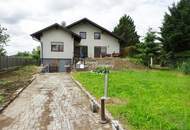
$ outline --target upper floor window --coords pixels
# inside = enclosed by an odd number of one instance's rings
[[[64,52],[64,43],[62,42],[51,42],[51,51],[54,52]]]
[[[80,32],[79,35],[80,35],[82,39],[86,39],[86,32]]]
[[[94,32],[94,39],[101,39],[101,33],[99,32]]]

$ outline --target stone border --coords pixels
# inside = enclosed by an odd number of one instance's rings
[[[71,75],[72,80],[76,83],[74,84],[78,84],[76,85],[79,86],[79,87],[86,95],[90,100],[92,102],[95,104],[96,104],[96,105],[100,110],[101,106],[96,100],[95,97],[94,97],[83,87],[81,83],[74,79],[75,78]],[[114,119],[111,114],[112,113],[109,113],[106,109],[106,113],[105,111],[107,119],[109,119],[111,123],[113,129],[116,130],[124,130],[122,126],[119,122],[120,121],[114,120]]]
[[[13,97],[12,95],[11,99],[1,106],[0,107],[0,114],[14,101],[20,94],[24,89],[25,89],[36,79],[37,75],[36,73],[35,75],[33,75],[31,79],[27,82],[29,82],[29,84],[25,86],[24,87],[17,90],[15,91],[17,92],[13,93]]]

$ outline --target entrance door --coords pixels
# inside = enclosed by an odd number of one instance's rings
[[[88,47],[86,46],[80,46],[80,58],[84,58],[88,57]]]

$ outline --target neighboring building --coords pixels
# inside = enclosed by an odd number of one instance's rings
[[[38,40],[41,44],[41,61],[43,65],[47,65],[56,66],[58,71],[65,71],[65,65],[71,65],[74,58],[77,57],[83,58],[88,57],[90,58],[108,56],[106,55],[111,55],[114,53],[120,53],[120,43],[121,39],[108,30],[93,22],[86,18],[84,18],[67,26],[63,26],[56,23],[50,26],[32,34],[31,35],[34,39]]]

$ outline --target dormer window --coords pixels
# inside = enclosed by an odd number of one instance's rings
[[[94,39],[101,39],[101,33],[99,32],[94,32]]]
[[[82,39],[86,39],[86,32],[80,32],[79,34],[81,38]]]

